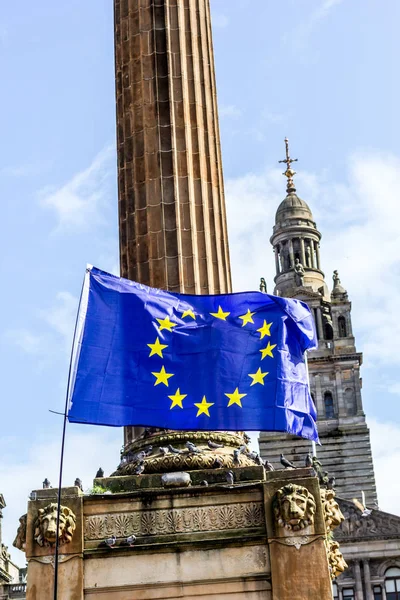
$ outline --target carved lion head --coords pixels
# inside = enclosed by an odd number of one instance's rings
[[[19,525],[15,539],[13,543],[13,546],[22,551],[25,552],[26,548],[26,535],[27,517],[27,513],[19,518],[20,525]]]
[[[313,495],[309,492],[307,488],[294,484],[287,484],[276,492],[273,501],[273,508],[275,519],[280,526],[290,530],[297,531],[304,528],[313,523],[316,505]]]
[[[41,546],[54,546],[56,542],[57,526],[57,503],[51,503],[43,509],[39,509],[35,524],[34,540]],[[59,533],[59,544],[63,545],[71,542],[76,526],[76,518],[72,510],[64,506],[60,506]]]
[[[328,557],[329,567],[332,580],[333,579],[338,576],[346,570],[348,566],[340,550],[338,542],[334,541],[328,541]]]
[[[324,517],[326,528],[327,533],[328,533],[337,527],[343,522],[345,518],[335,498],[335,494],[334,490],[332,490],[321,488],[321,499]]]

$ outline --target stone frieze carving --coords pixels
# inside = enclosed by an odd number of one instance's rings
[[[272,505],[274,515],[277,525],[288,530],[298,531],[312,524],[313,524],[316,507],[315,499],[311,493],[307,488],[295,484],[289,483],[278,490],[273,499]]]
[[[85,518],[84,529],[85,541],[102,540],[109,536],[126,537],[133,534],[139,536],[165,535],[179,533],[187,533],[249,528],[265,526],[264,513],[262,503],[231,504],[190,508],[144,511],[89,516]]]
[[[339,526],[335,532],[335,538],[341,540],[354,539],[368,539],[381,536],[379,537],[395,538],[400,537],[400,517],[388,514],[378,510],[373,510],[371,514],[367,517],[361,517],[361,513],[351,501],[340,500],[340,506],[345,518],[344,522]]]
[[[34,539],[38,545],[49,547],[55,546],[57,530],[57,503],[51,503],[43,509],[39,509],[38,514],[34,526]],[[59,531],[59,545],[70,543],[72,540],[76,525],[76,519],[75,515],[71,509],[65,506],[60,506]]]

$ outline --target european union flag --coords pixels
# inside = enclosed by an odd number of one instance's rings
[[[180,430],[250,430],[281,431],[318,441],[315,408],[309,392],[304,352],[317,346],[314,325],[308,306],[299,301],[253,292],[218,295],[184,295],[151,288],[92,268],[87,271],[82,295],[75,341],[68,421],[113,426],[141,425]]]

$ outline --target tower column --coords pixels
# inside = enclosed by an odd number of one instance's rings
[[[311,262],[312,268],[316,268],[315,259],[315,244],[314,240],[310,240],[311,252]]]
[[[279,256],[278,255],[278,249],[275,245],[274,250],[275,257],[276,273],[277,275],[280,274]]]
[[[301,254],[301,260],[303,267],[306,267],[305,249],[304,238],[302,237],[300,238]]]
[[[319,243],[315,243],[316,258],[317,264],[318,265],[316,265],[319,270],[321,270],[320,256],[319,247]]]
[[[357,413],[363,413],[363,409],[361,393],[360,384],[360,371],[359,367],[355,367],[354,370],[355,395],[356,399]]]
[[[288,242],[289,248],[290,264],[291,262],[290,267],[293,268],[294,264],[294,256],[293,247],[293,243],[292,239],[289,239]]]
[[[344,403],[343,390],[341,374],[340,368],[335,370],[336,386],[338,406],[338,415],[339,417],[346,416],[346,408]]]
[[[324,334],[322,318],[321,309],[320,307],[317,307],[316,311],[317,319],[317,325],[319,341],[324,339]]]
[[[321,378],[319,373],[317,373],[314,378],[315,380],[316,400],[317,414],[318,414],[320,418],[324,418],[325,412],[325,408],[323,400],[322,393]]]
[[[357,559],[354,563],[355,582],[356,584],[356,600],[364,600],[362,583],[360,563]]]
[[[374,597],[372,589],[371,578],[369,560],[365,559],[364,558],[363,563],[364,579],[366,596],[366,600],[374,600]]]

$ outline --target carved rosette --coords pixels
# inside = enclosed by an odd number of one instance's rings
[[[257,464],[247,450],[244,434],[240,432],[182,431],[157,430],[148,430],[138,438],[124,448],[121,457],[121,462],[118,468],[111,476],[134,475],[139,461],[143,464],[143,473],[148,474],[183,471],[200,470],[218,468],[232,468],[240,466],[253,466]],[[199,452],[191,452],[186,447],[187,440],[195,445]],[[234,451],[241,447],[246,449],[238,455],[238,461],[234,461]],[[209,441],[213,444],[222,445],[222,448],[211,448],[207,445]],[[151,446],[152,450],[148,455],[142,457],[141,453],[146,453]],[[178,452],[169,451],[169,445]]]
[[[335,578],[342,574],[348,567],[348,566],[340,550],[339,543],[333,540],[327,540],[326,544],[327,546],[327,551],[329,567],[331,579]]]
[[[39,509],[37,517],[34,524],[34,538],[36,543],[40,546],[51,547],[55,546],[57,531],[57,503],[51,503],[43,509]],[[71,543],[76,526],[76,517],[72,510],[65,506],[60,506],[59,531],[59,545]]]
[[[295,484],[289,483],[278,490],[274,496],[272,504],[275,521],[278,526],[287,530],[294,531],[298,531],[305,528],[314,523],[314,518],[316,507],[316,503],[314,497],[308,489],[302,486]]]

